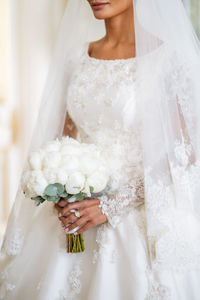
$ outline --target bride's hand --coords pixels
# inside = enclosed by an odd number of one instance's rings
[[[85,198],[84,200],[75,202],[73,203],[67,203],[67,201],[63,200],[59,201],[55,206],[59,213],[59,218],[62,223],[64,228],[66,232],[70,231],[79,226],[83,226],[75,233],[79,234],[91,228],[104,223],[108,221],[106,216],[103,214],[101,209],[99,206],[100,200],[97,198]],[[79,211],[80,217],[75,216],[74,212],[70,212],[70,210],[75,210],[75,209]]]

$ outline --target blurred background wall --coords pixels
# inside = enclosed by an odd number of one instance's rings
[[[52,52],[59,26],[66,4],[67,0],[19,0],[15,1],[9,0],[0,0],[0,239],[2,237],[10,210],[15,197],[20,174],[30,139],[41,95],[51,58]],[[200,0],[183,0],[188,13],[192,20],[196,31],[200,38]]]
[[[66,0],[19,0],[15,1],[11,0],[0,0],[0,239],[5,229],[5,226],[17,189],[20,173],[23,167],[24,159],[30,139],[43,87],[48,70],[54,44],[59,26],[66,4]]]
[[[191,19],[193,23],[195,29],[200,39],[200,0],[183,0],[183,2],[186,8],[187,12]]]

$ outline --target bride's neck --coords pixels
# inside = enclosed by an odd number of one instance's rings
[[[131,8],[116,16],[105,20],[106,33],[105,40],[111,44],[115,45],[115,46],[121,43],[126,43],[135,44],[135,37],[134,20],[134,16],[133,9],[131,6]]]

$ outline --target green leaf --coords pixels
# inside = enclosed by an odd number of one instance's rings
[[[44,201],[47,200],[47,202],[50,196],[46,195],[45,195],[43,196],[42,197],[42,198]]]
[[[72,195],[70,194],[68,198],[68,203],[72,203],[76,201],[76,195]]]
[[[61,198],[59,197],[57,198],[52,202],[58,203],[59,202]]]
[[[38,206],[42,203],[38,200],[34,200],[35,202],[35,206]]]
[[[47,200],[47,201],[57,203],[59,202],[60,198],[59,196],[49,196]]]
[[[59,195],[59,196],[65,192],[65,190],[64,185],[63,185],[59,183],[55,183],[54,186],[56,186],[57,190],[57,195]]]
[[[94,190],[94,187],[93,186],[89,186],[91,194]]]
[[[45,201],[41,196],[38,196],[30,198],[35,201],[35,205],[38,206]]]
[[[84,193],[80,193],[82,192],[79,193],[75,195],[77,201],[82,201],[84,198]]]
[[[65,189],[63,185],[59,183],[54,183],[56,184],[50,184],[46,187],[45,192],[46,195],[52,197],[59,196],[65,192]]]
[[[44,192],[47,196],[57,196],[57,186],[54,184],[49,184],[46,188]]]
[[[41,201],[42,199],[42,197],[41,196],[37,196],[35,197],[31,197],[31,200],[37,201]]]
[[[68,193],[66,192],[62,192],[64,193],[58,195],[62,198],[67,198],[68,197]]]

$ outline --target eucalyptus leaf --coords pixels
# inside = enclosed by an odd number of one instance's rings
[[[38,206],[45,201],[41,196],[38,196],[30,198],[35,201],[35,206]]]
[[[65,190],[64,185],[63,185],[59,183],[55,183],[54,186],[56,186],[57,190],[57,195],[59,195],[59,196],[65,192]]]
[[[56,184],[50,184],[46,187],[45,191],[44,191],[47,196],[57,196],[58,189],[57,188]]]
[[[84,194],[83,193],[79,193],[75,195],[77,201],[82,201],[84,198]]]
[[[66,192],[62,192],[64,193],[58,195],[62,198],[67,198],[68,197],[68,193]]]
[[[39,206],[41,204],[40,200],[34,200],[35,202],[35,206]]]
[[[42,198],[44,201],[47,200],[47,202],[50,196],[46,195],[45,195],[43,196],[42,197]]]
[[[77,199],[76,200],[76,195],[70,195],[70,197],[68,199],[68,203],[72,203],[76,201]]]
[[[41,201],[42,199],[42,197],[41,196],[37,196],[35,197],[31,197],[31,200],[37,201]]]
[[[91,194],[94,190],[94,187],[93,186],[89,186]]]
[[[49,196],[47,200],[47,201],[57,203],[59,202],[60,198],[59,196]]]

